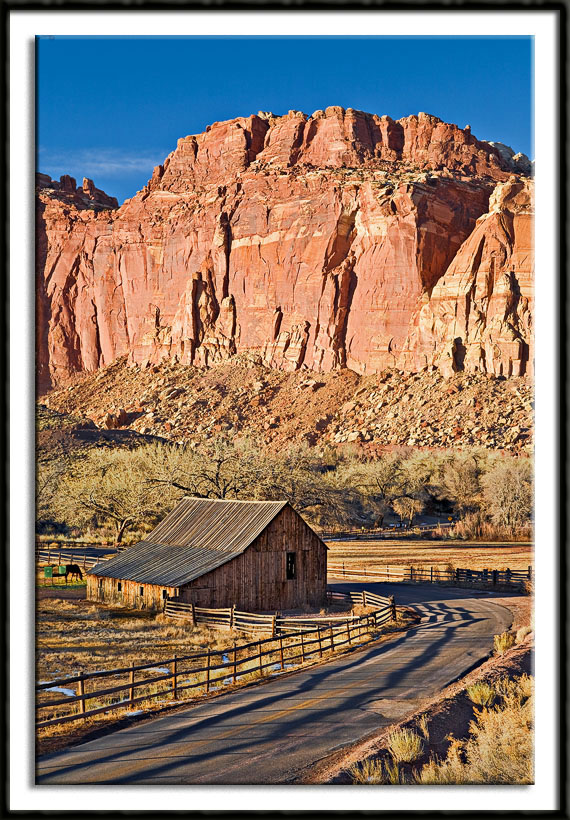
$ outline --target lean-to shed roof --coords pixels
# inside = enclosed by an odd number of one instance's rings
[[[287,501],[244,501],[191,498],[185,497],[144,540],[108,560],[97,564],[89,570],[88,574],[172,587],[179,587],[222,565],[243,552],[269,524],[287,504]]]

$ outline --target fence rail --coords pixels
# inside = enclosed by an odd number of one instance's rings
[[[526,570],[499,570],[491,569],[475,570],[459,568],[453,569],[442,569],[438,567],[390,567],[370,569],[353,569],[342,564],[328,563],[328,574],[335,577],[356,581],[398,581],[406,583],[455,583],[459,584],[470,583],[489,585],[513,585],[520,586],[531,580],[533,575],[531,566]]]
[[[410,526],[406,524],[397,526],[395,525],[383,528],[379,530],[346,529],[341,531],[327,530],[320,531],[319,535],[323,540],[332,541],[355,540],[374,540],[391,539],[395,535],[432,531],[439,528],[448,528],[454,526],[456,522],[443,522],[436,524],[426,524]]]
[[[107,559],[101,556],[89,556],[81,552],[70,552],[66,550],[44,548],[36,550],[36,563],[39,564],[45,563],[50,564],[74,563],[85,569],[93,567],[96,564]]]
[[[191,620],[193,624],[233,629],[247,633],[271,633],[272,636],[299,631],[310,627],[317,628],[322,624],[332,622],[345,623],[358,617],[354,615],[311,618],[286,617],[279,613],[265,614],[243,612],[232,607],[216,609],[212,608],[198,607],[191,603],[182,602],[172,598],[167,598],[163,612],[169,617],[182,620]],[[392,606],[392,599],[365,590],[350,593],[327,591],[328,601],[383,608]]]
[[[145,664],[133,664],[120,668],[87,673],[40,683],[36,687],[37,729],[88,718],[101,713],[146,702],[156,698],[167,698],[167,704],[177,700],[180,692],[194,689],[207,693],[229,683],[234,684],[246,675],[262,676],[270,670],[278,672],[349,645],[367,643],[374,640],[381,628],[397,616],[393,597],[384,608],[362,615],[337,620],[331,619],[323,620],[316,627],[307,619],[290,631],[282,623],[279,627],[280,631],[268,638],[261,638],[239,646],[235,640],[231,649],[202,651]],[[68,690],[66,697],[49,700],[41,700],[55,690],[60,692]],[[99,689],[86,690],[86,682],[103,680],[107,682]],[[253,621],[264,617],[245,613]],[[76,693],[70,695],[69,686],[77,687]],[[87,709],[87,701],[91,701],[91,708]]]

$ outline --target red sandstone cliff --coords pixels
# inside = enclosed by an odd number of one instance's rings
[[[366,374],[393,365],[410,371],[433,363],[446,372],[462,368],[508,374],[526,373],[532,354],[532,182],[520,174],[529,170],[527,159],[475,139],[468,128],[461,129],[424,114],[398,121],[335,107],[308,116],[296,111],[282,117],[264,114],[211,125],[205,133],[179,140],[178,147],[154,172],[147,186],[118,209],[99,211],[41,186],[37,223],[38,298],[38,371],[40,390],[63,381],[73,373],[98,368],[127,353],[137,363],[169,358],[205,366],[244,350],[257,350],[269,366],[287,370],[305,368],[324,371],[344,366]]]

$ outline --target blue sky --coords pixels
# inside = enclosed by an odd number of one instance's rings
[[[381,38],[297,37],[150,38],[146,37],[42,37],[37,39],[37,169],[56,178],[67,172],[81,181],[84,175],[93,178],[96,185],[123,202],[145,184],[157,164],[176,147],[177,138],[202,131],[210,123],[265,110],[280,114],[294,108],[308,113],[334,104],[398,118],[423,111],[463,127],[467,122],[477,138],[500,141],[532,157],[532,38],[406,37]]]

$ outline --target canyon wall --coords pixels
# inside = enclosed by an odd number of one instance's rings
[[[476,140],[471,132],[424,114],[398,120],[333,107],[308,116],[294,110],[282,118],[266,113],[212,125],[203,134],[183,138],[141,191],[119,208],[87,179],[80,192],[63,177],[57,189],[49,178],[39,180],[37,218],[37,325],[38,381],[40,392],[65,382],[73,374],[97,369],[126,354],[137,363],[154,363],[166,358],[204,367],[244,350],[255,351],[268,366],[289,371],[305,368],[321,372],[344,366],[363,374],[394,366],[408,372],[432,365],[447,373],[464,369],[507,375],[528,374],[532,361],[532,184],[528,159],[499,145]]]

